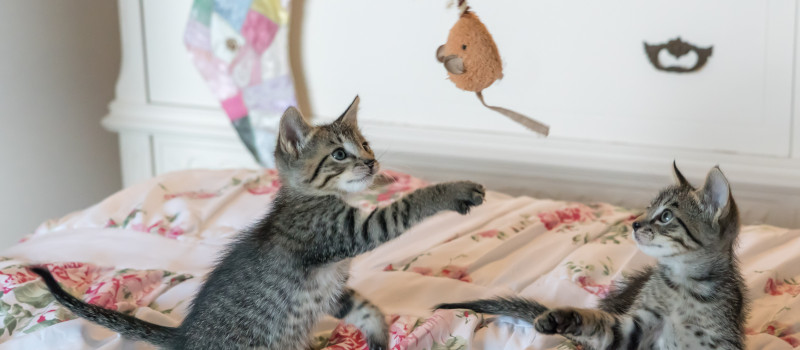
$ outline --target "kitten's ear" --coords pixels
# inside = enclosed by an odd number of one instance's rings
[[[298,156],[300,151],[307,141],[309,135],[313,128],[305,119],[302,115],[299,110],[294,107],[289,107],[284,113],[280,121],[278,140],[279,146],[281,150],[293,156]]]
[[[352,126],[357,128],[357,116],[358,108],[360,100],[359,96],[357,95],[348,108],[334,123],[340,123]]]
[[[714,221],[716,221],[721,217],[726,214],[730,204],[731,192],[729,182],[718,166],[714,166],[708,174],[703,188],[699,191],[701,200],[708,212],[714,216]]]
[[[673,176],[675,181],[677,185],[682,186],[687,186],[692,187],[691,185],[682,174],[677,167],[676,162],[677,161],[673,161]]]

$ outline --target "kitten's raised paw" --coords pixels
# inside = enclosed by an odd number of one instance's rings
[[[572,309],[565,308],[563,309],[556,309],[548,311],[539,316],[534,322],[534,326],[537,331],[543,334],[566,334],[579,335],[583,320],[579,312]]]
[[[447,191],[447,195],[451,197],[453,207],[451,209],[456,211],[463,215],[469,213],[470,209],[483,203],[485,195],[485,190],[484,186],[470,181],[460,181],[445,184]]]

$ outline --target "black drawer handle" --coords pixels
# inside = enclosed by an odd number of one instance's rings
[[[700,48],[692,44],[683,41],[678,37],[666,43],[651,45],[645,42],[644,43],[645,50],[652,65],[657,69],[663,71],[681,73],[687,73],[697,71],[703,67],[712,53],[713,46],[706,48]],[[696,63],[693,67],[687,68],[676,66],[672,66],[664,67],[661,63],[658,56],[662,49],[665,49],[673,56],[677,59],[693,51],[697,54],[698,58]]]

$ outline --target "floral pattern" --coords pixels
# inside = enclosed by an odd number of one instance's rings
[[[590,293],[602,298],[606,297],[610,291],[610,286],[595,283],[590,277],[586,276],[578,276],[575,281],[585,290]]]
[[[497,229],[492,229],[490,230],[484,231],[471,235],[471,238],[476,242],[482,239],[489,239],[494,238],[502,240],[506,239],[508,236],[506,233]]]
[[[798,334],[798,329],[800,328],[800,324],[786,324],[773,320],[756,330],[749,328],[746,329],[746,334],[752,335],[761,334],[768,334],[777,337],[794,347],[800,346],[800,334]],[[786,307],[778,312],[779,314],[783,312],[789,311]]]
[[[630,224],[637,216],[624,209],[604,204],[587,205],[575,203],[565,203],[554,209],[530,213],[518,213],[506,226],[483,228],[467,235],[450,237],[440,245],[432,248],[406,261],[400,261],[386,265],[383,271],[408,271],[427,276],[450,278],[466,282],[475,282],[469,271],[469,263],[474,262],[477,257],[471,256],[465,252],[462,240],[468,237],[470,241],[480,244],[482,248],[470,247],[470,249],[484,249],[488,250],[521,233],[543,228],[547,232],[561,233],[568,231],[581,231],[584,226],[599,222],[607,223],[610,229],[596,237],[599,243],[605,244],[611,242],[620,245],[623,239],[619,235],[626,235]],[[608,293],[610,284],[597,284],[591,276],[575,277],[575,282],[585,289],[601,297]],[[588,232],[572,236],[571,242],[586,244],[592,239]],[[462,247],[458,250],[459,254],[446,260],[442,259],[444,251],[452,252],[454,247]],[[607,261],[603,263],[604,273],[608,277],[611,272]],[[457,265],[452,262],[457,259],[461,259]]]
[[[764,288],[764,292],[768,294],[773,296],[777,296],[785,294],[789,294],[793,297],[800,295],[800,285],[795,278],[792,278],[780,280],[769,278],[766,283]]]
[[[425,319],[411,316],[405,316],[393,315],[391,318],[389,330],[390,334],[390,344],[398,344],[405,339],[418,327],[424,323]]]
[[[391,350],[403,350],[410,349],[464,350],[469,349],[467,339],[471,338],[473,331],[484,321],[480,314],[438,310],[432,316],[425,320],[412,317],[396,317],[390,327]]]
[[[174,239],[184,235],[185,231],[181,226],[173,224],[181,213],[170,216],[166,216],[164,219],[160,219],[151,224],[145,224],[145,220],[144,216],[146,212],[140,209],[134,209],[119,223],[112,218],[109,218],[105,228],[115,228],[128,229],[140,232],[151,233]]]
[[[253,195],[269,195],[277,193],[277,192],[281,185],[277,172],[273,169],[267,169],[262,175],[246,181],[243,186],[247,192]]]
[[[110,267],[101,267],[93,264],[78,262],[44,264],[64,289],[74,295],[81,295],[83,299],[89,303],[122,312],[130,313],[139,307],[148,305],[158,295],[175,285],[193,277],[185,274],[180,275],[172,272],[160,270],[115,270]],[[0,286],[4,290],[0,299],[0,317],[3,326],[0,330],[0,342],[16,334],[27,334],[51,325],[74,318],[68,310],[57,304],[39,277],[31,272],[27,266],[13,260],[6,259],[0,263]]]
[[[573,206],[547,212],[538,213],[537,215],[547,230],[552,230],[558,226],[564,224],[589,221],[596,219],[594,210],[588,206],[579,204]]]
[[[198,199],[205,199],[214,198],[220,196],[220,193],[216,192],[207,192],[200,190],[195,191],[189,191],[174,193],[169,193],[164,195],[164,200],[170,200],[175,198]]]
[[[584,299],[588,307],[613,289],[611,281],[646,262],[630,237],[630,224],[639,216],[636,212],[606,204],[588,204],[496,196],[490,191],[486,207],[466,218],[452,213],[439,215],[425,224],[425,230],[411,230],[393,242],[387,251],[380,248],[354,261],[353,268],[364,282],[377,275],[389,282],[383,288],[408,288],[409,302],[424,309],[444,300],[438,293],[431,293],[430,287],[467,282],[462,291],[484,297],[479,291],[512,291],[524,296],[544,292],[561,303]],[[109,228],[102,233],[112,235],[118,230],[137,231],[179,240],[218,238],[218,232],[233,234],[269,209],[280,182],[275,170],[229,170],[168,174],[120,193],[91,208],[42,225],[29,241],[48,239],[43,236],[83,228]],[[800,346],[800,320],[796,311],[800,305],[800,278],[793,264],[800,232],[764,226],[744,226],[741,249],[748,250],[741,261],[754,307],[747,329],[748,335],[761,334],[760,339],[771,337],[781,345]],[[84,262],[62,262],[47,265],[64,287],[73,294],[95,304],[129,313],[144,305],[166,314],[192,300],[188,293],[183,301],[170,299],[169,306],[161,309],[159,296],[171,290],[182,296],[182,288],[170,289],[192,276],[157,270],[127,270]],[[37,277],[29,272],[22,261],[0,258],[0,342],[73,318],[69,312],[57,305]],[[474,347],[497,348],[477,343],[477,332],[525,338],[524,334],[501,333],[496,322],[463,310],[447,310],[425,317],[401,314],[389,317],[392,350],[460,349]],[[428,184],[402,173],[385,172],[396,181],[350,198],[352,204],[366,210],[389,204],[409,192]],[[351,325],[341,324],[317,339],[316,349],[348,350],[365,348],[363,335]],[[557,339],[543,347],[549,349],[580,349],[574,345]],[[559,288],[557,294],[540,288]],[[514,206],[507,205],[506,197],[516,202]]]
[[[592,276],[596,272],[595,265],[591,264],[583,264],[583,262],[575,263],[569,260],[565,265],[569,272],[574,282],[586,291],[600,298],[606,297],[609,293],[611,289],[611,284],[602,284],[596,283]],[[613,269],[613,265],[610,257],[607,256],[605,261],[598,262],[603,267],[602,274],[606,276],[610,275]]]
[[[277,171],[273,169],[262,170],[240,170],[228,177],[200,185],[186,181],[175,174],[168,174],[150,181],[134,201],[124,195],[125,189],[106,200],[115,206],[114,214],[110,216],[95,216],[92,209],[79,213],[74,213],[60,219],[49,220],[38,227],[35,234],[49,233],[75,227],[90,227],[124,229],[159,235],[173,239],[201,239],[198,227],[211,227],[216,216],[212,215],[202,216],[204,207],[222,205],[226,202],[253,196],[263,203],[259,215],[268,210],[274,197],[281,185]],[[388,205],[409,192],[428,185],[426,182],[403,173],[387,170],[380,174],[395,181],[355,195],[350,199],[352,204],[364,210],[371,210],[379,206]],[[225,224],[224,229],[218,231],[230,234],[237,232]],[[256,217],[248,217],[240,221],[244,223],[252,222]],[[24,237],[23,242],[31,237]]]
[[[467,266],[458,265],[452,264],[453,260],[467,257],[466,255],[462,254],[456,256],[449,259],[447,264],[440,267],[434,268],[423,266],[411,266],[416,262],[423,257],[432,255],[429,253],[424,253],[414,257],[399,270],[402,271],[410,271],[425,276],[441,277],[453,279],[465,282],[472,282],[472,279],[469,275]],[[388,264],[382,271],[397,271],[393,264]]]
[[[149,304],[147,296],[157,287],[161,285],[164,275],[164,271],[139,271],[132,273],[125,273],[98,282],[90,287],[86,292],[83,298],[88,303],[100,306],[104,308],[124,312],[129,312],[137,307]]]
[[[473,282],[467,271],[468,268],[464,266],[450,265],[445,265],[441,270],[439,274],[440,276],[453,279],[459,280],[465,282]]]
[[[764,285],[763,290],[765,297],[773,298],[770,302],[771,305],[784,305],[774,314],[769,321],[758,327],[748,327],[745,332],[752,335],[759,334],[768,334],[776,337],[791,345],[793,347],[800,347],[800,318],[796,318],[796,313],[792,311],[792,306],[800,305],[798,295],[800,295],[800,283],[797,281],[800,276],[796,277],[788,277],[780,278],[777,276],[773,277],[769,277]],[[767,271],[755,271],[755,273],[763,273]]]
[[[473,282],[465,266],[451,265],[447,265],[440,268],[435,271],[431,268],[418,266],[410,267],[411,268],[406,270],[412,272],[425,276],[441,277],[453,279],[465,282]],[[385,266],[384,271],[397,271],[392,264]]]
[[[363,334],[358,328],[351,324],[340,323],[333,331],[324,348],[324,350],[369,350],[366,339]]]

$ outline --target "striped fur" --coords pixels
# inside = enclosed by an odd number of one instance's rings
[[[712,168],[702,189],[695,190],[674,166],[677,184],[662,191],[651,204],[646,213],[634,224],[634,238],[642,251],[658,259],[658,263],[628,277],[601,301],[598,309],[586,309],[567,307],[549,309],[535,301],[518,298],[499,298],[469,302],[438,305],[444,309],[470,309],[480,312],[511,316],[531,322],[541,334],[560,334],[589,349],[743,349],[744,325],[746,317],[745,287],[733,249],[739,232],[738,212],[727,181],[719,168]]]
[[[230,245],[197,294],[187,317],[178,328],[162,327],[84,303],[64,292],[46,270],[37,269],[58,301],[80,316],[137,340],[143,340],[170,349],[307,349],[312,328],[324,314],[330,314],[355,324],[366,334],[371,349],[388,349],[388,329],[381,311],[356,292],[346,288],[350,259],[396,237],[423,219],[441,211],[451,210],[466,214],[471,207],[481,204],[484,197],[484,187],[471,182],[444,183],[417,190],[392,204],[365,214],[342,199],[345,192],[363,189],[371,184],[379,166],[356,124],[358,97],[348,110],[333,123],[314,127],[308,124],[296,109],[290,108],[282,117],[275,157],[283,185],[275,198],[271,212]]]

